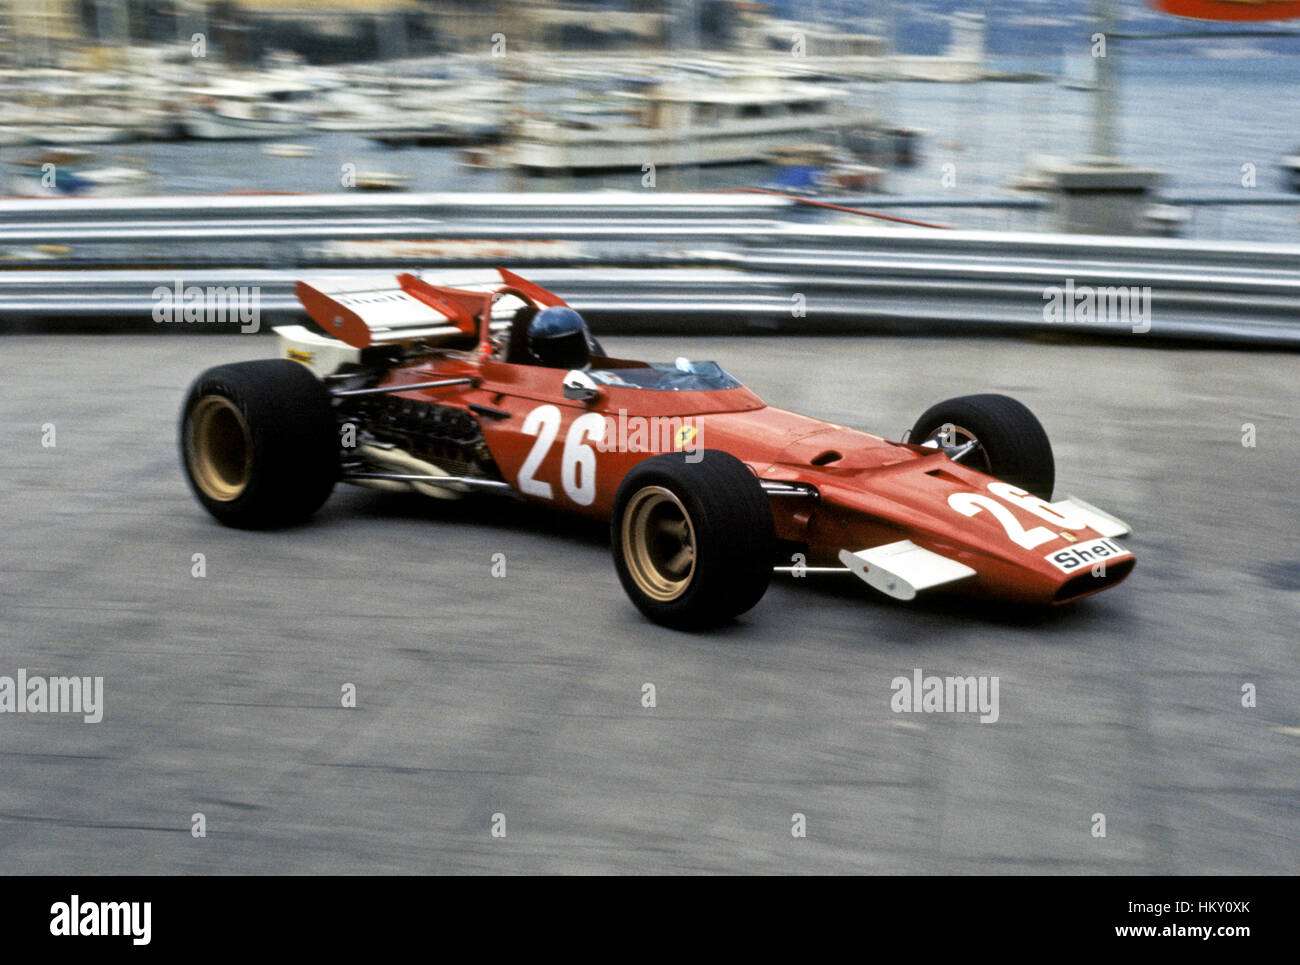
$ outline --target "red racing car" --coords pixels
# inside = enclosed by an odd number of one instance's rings
[[[1028,408],[1005,396],[974,394],[930,407],[901,443],[769,406],[713,362],[650,363],[609,357],[564,300],[504,269],[458,276],[455,286],[404,273],[386,288],[369,280],[297,285],[298,297],[319,328],[278,327],[283,358],[217,366],[197,377],[183,406],[180,433],[181,458],[196,498],[222,523],[251,529],[301,522],[323,504],[338,481],[450,499],[481,491],[511,496],[610,522],[614,564],[628,596],[652,621],[682,629],[714,626],[748,610],[762,598],[774,571],[851,573],[885,595],[908,601],[922,591],[944,589],[1032,604],[1067,603],[1122,582],[1136,560],[1116,539],[1129,533],[1124,522],[1072,496],[1053,502],[1054,464],[1048,437]]]

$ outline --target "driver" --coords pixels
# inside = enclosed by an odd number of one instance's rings
[[[588,331],[582,317],[574,309],[564,306],[553,306],[542,309],[534,316],[528,326],[528,347],[530,355],[542,366],[566,369],[580,369],[589,366],[591,354]]]

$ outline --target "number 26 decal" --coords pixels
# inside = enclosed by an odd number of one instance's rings
[[[594,502],[596,487],[596,452],[588,442],[598,443],[603,440],[606,425],[604,417],[598,413],[584,413],[574,420],[567,433],[561,459],[561,485],[566,496],[576,504],[586,506]],[[536,473],[557,438],[562,420],[561,410],[553,405],[543,405],[529,412],[522,427],[523,434],[537,437],[519,472],[518,489],[524,494],[546,499],[555,497],[550,483],[536,478]]]
[[[951,494],[948,498],[949,505],[964,516],[972,517],[982,511],[987,511],[1000,523],[1010,539],[1024,549],[1032,549],[1057,537],[1058,531],[1040,525],[1026,530],[1005,505],[983,494],[962,492]],[[1019,507],[1060,528],[1072,529],[1085,528],[1089,525],[1086,516],[1070,509],[1060,509],[1018,487],[1002,482],[992,482],[987,488],[1008,503]]]

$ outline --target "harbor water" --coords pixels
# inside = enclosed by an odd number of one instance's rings
[[[95,148],[98,164],[141,169],[146,177],[132,188],[140,193],[323,192],[352,190],[357,180],[380,178],[414,191],[457,192],[516,190],[698,190],[757,187],[771,180],[771,169],[760,164],[655,170],[653,182],[639,169],[580,176],[527,176],[507,168],[469,167],[460,148],[389,148],[356,134],[307,131],[275,139],[298,147],[276,152],[266,140],[145,142]],[[1165,172],[1164,191],[1181,194],[1239,198],[1285,191],[1285,182],[1277,163],[1300,143],[1300,100],[1292,96],[1300,73],[1292,58],[1259,56],[1224,58],[1151,56],[1129,58],[1122,63],[1118,157]],[[984,81],[975,83],[864,83],[853,86],[853,98],[882,112],[887,121],[920,130],[917,164],[888,171],[884,189],[890,194],[924,199],[1024,197],[1011,183],[1030,171],[1038,155],[1078,160],[1091,152],[1092,93],[1049,81],[1026,83]],[[1191,206],[1187,236],[1280,242],[1300,240],[1300,206],[1272,205]],[[1050,214],[1019,208],[889,208],[889,212],[966,228],[1047,229]],[[1005,71],[1060,72],[1060,63],[1019,58],[989,65]],[[7,148],[0,155],[10,158],[31,149]]]

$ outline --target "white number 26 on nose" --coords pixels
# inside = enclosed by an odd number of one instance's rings
[[[999,522],[1011,540],[1025,549],[1032,549],[1057,537],[1058,531],[1040,525],[1026,530],[1006,506],[990,497],[982,494],[962,492],[951,494],[948,498],[949,505],[964,516],[972,517],[982,511],[987,511]],[[1007,502],[1031,513],[1060,529],[1085,528],[1088,524],[1087,518],[1069,509],[1059,509],[1020,488],[1004,482],[993,482],[988,484],[988,490]]]

